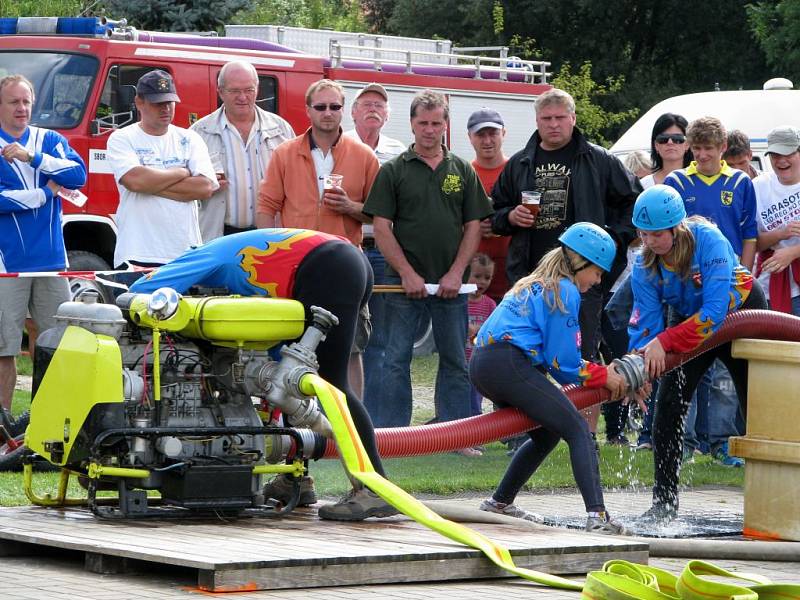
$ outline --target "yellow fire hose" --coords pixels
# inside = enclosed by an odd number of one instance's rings
[[[340,454],[350,474],[391,505],[407,516],[452,540],[482,551],[498,567],[528,580],[548,586],[564,589],[582,591],[581,597],[587,600],[707,600],[711,599],[750,600],[800,600],[800,585],[784,584],[772,584],[764,577],[751,574],[731,573],[706,562],[695,560],[689,562],[679,578],[663,570],[622,560],[607,561],[602,570],[589,573],[585,585],[561,577],[516,566],[508,550],[481,534],[461,524],[445,519],[393,483],[375,472],[357,433],[342,392],[317,375],[307,374],[300,380],[300,388],[303,393],[317,396],[329,419]],[[702,578],[708,576],[727,577],[755,584],[749,587],[712,581]]]
[[[330,422],[342,458],[350,474],[387,502],[409,517],[452,540],[482,551],[496,565],[523,578],[552,587],[581,591],[582,584],[557,576],[518,567],[514,563],[508,550],[481,534],[463,525],[444,519],[405,491],[375,472],[352,422],[343,393],[317,375],[310,374],[303,377],[300,382],[300,390],[309,395],[316,395],[323,407]]]

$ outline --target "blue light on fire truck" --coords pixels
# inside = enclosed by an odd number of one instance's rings
[[[122,24],[118,21],[110,21],[103,17],[21,17],[17,18],[0,18],[0,35],[33,35],[56,34],[82,36],[104,37],[117,26]]]

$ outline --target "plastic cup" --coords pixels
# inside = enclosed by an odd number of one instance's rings
[[[326,191],[337,187],[341,187],[343,182],[343,175],[337,174],[330,174],[324,176],[323,180],[324,188]]]
[[[538,215],[540,208],[541,192],[535,191],[521,191],[521,202],[530,213],[535,217]]]

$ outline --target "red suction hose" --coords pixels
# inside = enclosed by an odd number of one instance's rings
[[[377,429],[376,434],[378,449],[381,457],[398,457],[441,453],[488,443],[523,433],[539,425],[516,408],[505,408],[486,414],[460,420],[421,426]],[[688,353],[667,353],[667,371],[672,369],[702,353],[738,338],[754,338],[800,342],[800,318],[789,314],[765,310],[743,310],[729,314],[718,331],[695,350]],[[601,388],[590,389],[572,385],[563,387],[564,392],[579,410],[607,402],[610,398],[608,390]],[[328,440],[323,458],[334,458],[339,455],[333,440]]]

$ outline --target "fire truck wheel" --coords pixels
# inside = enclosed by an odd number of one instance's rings
[[[74,271],[98,271],[109,270],[110,266],[101,258],[92,252],[79,250],[72,250],[68,252],[69,264],[69,270]],[[95,290],[100,294],[100,301],[106,303],[112,302],[113,295],[107,288],[98,282],[84,279],[72,278],[69,281],[72,300],[76,300],[84,291]]]

